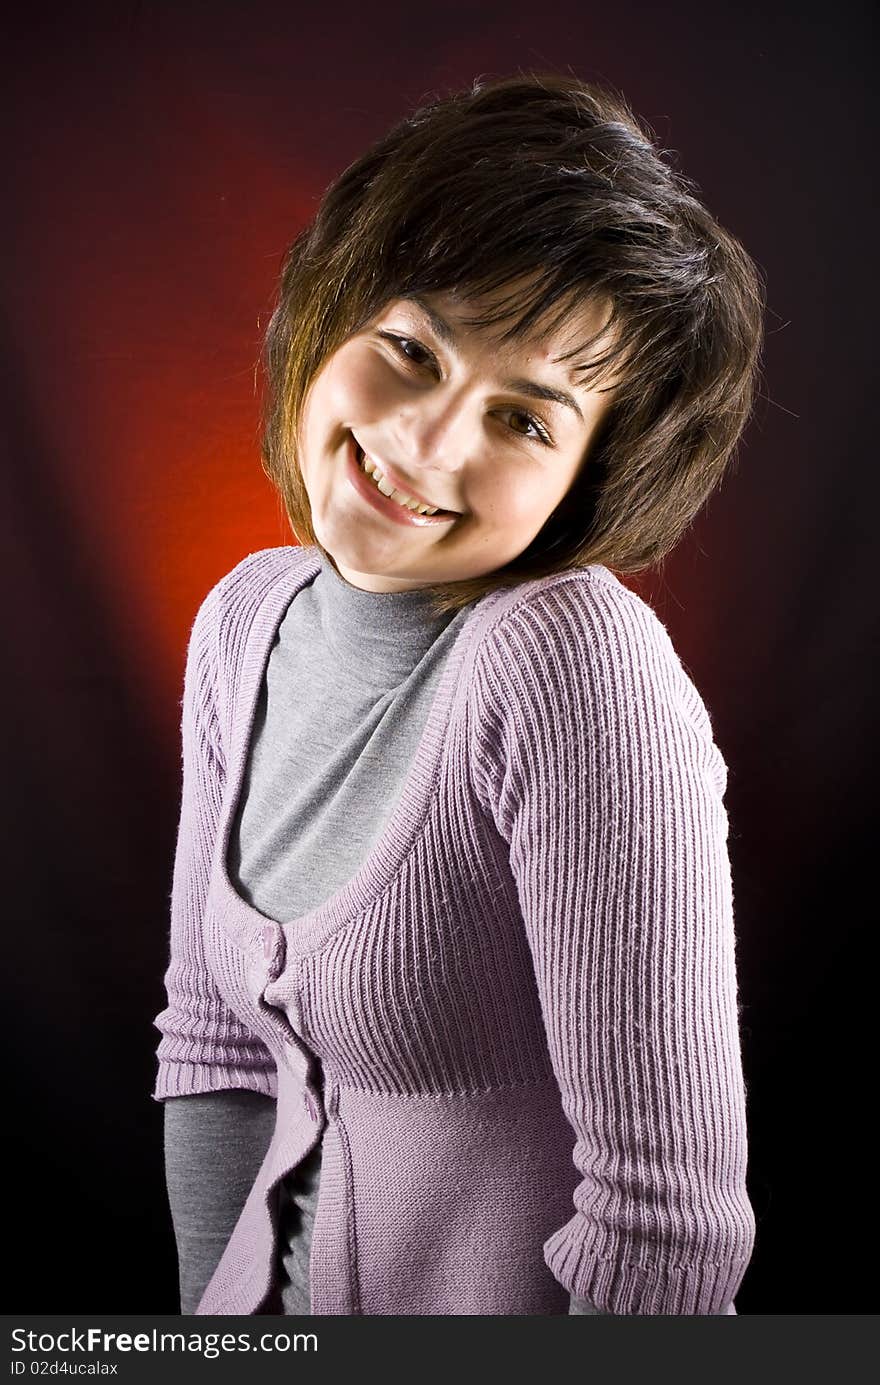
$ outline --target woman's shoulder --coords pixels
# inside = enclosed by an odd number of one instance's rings
[[[212,625],[218,633],[231,626],[240,629],[248,624],[248,618],[261,608],[267,598],[280,584],[297,586],[297,578],[305,580],[318,570],[319,562],[315,548],[296,545],[285,545],[257,550],[240,559],[214,582],[204,596],[196,616],[196,623]]]
[[[320,568],[316,549],[290,545],[256,550],[239,560],[210,586],[198,606],[191,627],[188,658],[199,663],[214,682],[224,682],[230,670],[239,668],[252,631],[259,626],[261,618],[272,620],[271,600],[285,602]]]
[[[315,548],[296,545],[283,545],[258,550],[246,555],[218,579],[209,593],[219,608],[224,610],[232,606],[259,603],[278,582],[301,574],[305,576],[319,566]]]
[[[547,653],[553,648],[564,655],[574,647],[584,654],[589,648],[597,652],[634,639],[640,648],[655,647],[674,653],[670,634],[655,609],[604,565],[594,564],[580,569],[565,571],[524,583],[508,592],[503,600],[497,604],[483,637],[490,642],[539,639]]]
[[[711,718],[693,677],[677,651],[670,632],[653,606],[603,565],[598,564],[533,580],[509,591],[496,606],[481,636],[477,658],[500,703],[510,702],[513,715],[520,716],[523,698],[581,709],[588,705],[598,717],[611,698],[619,706],[627,705],[636,717],[646,704],[679,704],[705,733],[711,731]]]

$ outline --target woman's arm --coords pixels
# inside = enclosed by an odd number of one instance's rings
[[[271,1142],[276,1116],[275,1101],[255,1091],[231,1089],[167,1099],[164,1104],[164,1148],[166,1183],[178,1254],[181,1315],[193,1315],[227,1244]]]
[[[610,1315],[595,1307],[587,1300],[576,1297],[572,1295],[570,1299],[569,1315]],[[717,1315],[738,1315],[732,1302],[718,1310]]]
[[[203,918],[225,782],[225,760],[217,711],[217,621],[223,578],[205,597],[196,615],[188,643],[182,707],[182,797],[173,873],[170,928],[170,960],[164,977],[168,1003],[153,1022],[162,1036],[157,1048],[158,1070],[153,1099],[230,1089],[246,1088],[274,1098],[277,1091],[277,1072],[270,1052],[227,1006],[207,965],[203,937]]]
[[[755,1220],[746,1190],[746,1109],[739,1041],[732,894],[723,796],[727,773],[704,706],[655,611],[621,584],[581,575],[539,592],[505,613],[483,639],[475,667],[476,710],[471,759],[475,790],[506,842],[534,967],[549,1050],[567,1118],[575,1134],[573,1160],[582,1177],[574,1192],[573,1216],[543,1243],[546,1264],[572,1295],[608,1314],[727,1314],[753,1251]]]

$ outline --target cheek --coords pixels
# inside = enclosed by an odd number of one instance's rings
[[[525,471],[517,472],[512,466],[501,471],[485,477],[478,494],[474,495],[474,505],[483,518],[503,525],[508,529],[534,529],[537,521],[539,528],[553,507],[553,503],[548,497],[546,478]]]
[[[342,423],[348,423],[357,416],[358,373],[352,370],[346,348],[343,347],[324,365],[307,393],[302,416],[302,437],[308,446],[323,446],[328,430],[336,431]]]
[[[347,423],[368,418],[388,391],[388,372],[377,362],[373,353],[365,350],[356,344],[339,349],[328,370],[325,380],[324,405],[325,413]]]

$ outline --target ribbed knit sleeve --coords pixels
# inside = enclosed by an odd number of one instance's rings
[[[274,1097],[277,1093],[275,1061],[261,1040],[247,1029],[225,1003],[207,967],[203,939],[203,918],[222,799],[225,763],[217,712],[217,624],[220,582],[206,596],[195,617],[188,644],[182,704],[182,796],[174,863],[170,917],[170,960],[164,977],[168,1003],[153,1022],[162,1036],[157,1048],[158,1072],[153,1099],[233,1088],[250,1089]]]
[[[732,888],[727,846],[726,765],[713,739],[708,713],[654,610],[621,583],[583,575],[545,589],[508,610],[485,636],[475,659],[474,789],[505,841],[533,963],[551,1060],[574,1139],[573,1160],[579,1175],[572,1216],[543,1243],[546,1265],[569,1292],[612,1314],[723,1314],[733,1312],[732,1301],[752,1254],[756,1224],[746,1190],[747,1130],[739,1035]]]

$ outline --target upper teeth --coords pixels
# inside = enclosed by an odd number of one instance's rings
[[[427,514],[436,514],[440,507],[433,507],[425,504],[403,493],[391,486],[375,463],[366,454],[361,451],[361,463],[366,473],[370,475],[382,493],[408,508],[417,512]]]

